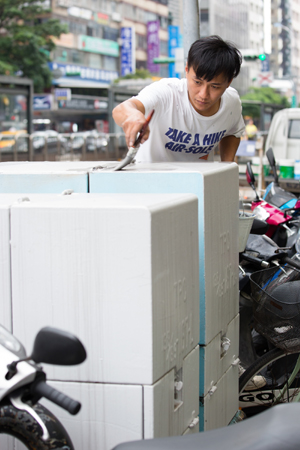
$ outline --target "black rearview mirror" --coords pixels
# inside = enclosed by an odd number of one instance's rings
[[[266,155],[273,172],[274,179],[274,183],[278,185],[278,177],[276,167],[276,162],[274,154],[272,149],[271,147],[266,151]]]
[[[51,327],[45,327],[39,331],[35,339],[32,353],[30,358],[37,363],[44,363],[56,365],[74,365],[82,363],[86,358],[86,351],[79,339],[71,333]]]
[[[252,170],[251,162],[249,160],[246,165],[246,176],[247,180],[250,185],[255,183],[255,179],[254,174]]]

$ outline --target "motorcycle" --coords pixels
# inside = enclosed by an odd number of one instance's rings
[[[291,209],[283,211],[278,207],[259,197],[255,187],[255,177],[252,170],[250,162],[247,162],[246,172],[246,176],[248,183],[255,193],[255,198],[252,202],[251,209],[258,219],[264,220],[269,224],[269,228],[266,234],[269,237],[280,247],[289,249],[289,256],[292,256],[296,251],[295,245],[298,238],[299,227],[300,223],[292,216],[298,211],[300,211],[300,207],[296,206]]]
[[[271,147],[266,151],[266,155],[273,173],[274,180],[267,187],[263,199],[267,202],[280,209],[286,211],[290,211],[295,213],[298,215],[300,207],[300,200],[294,194],[290,192],[285,190],[279,186],[279,180],[276,167],[276,160]]]
[[[51,327],[46,327],[40,330],[35,339],[32,353],[28,357],[22,343],[0,324],[0,433],[10,435],[21,441],[29,450],[46,450],[55,449],[74,450],[72,442],[66,430],[57,418],[45,407],[38,403],[42,396],[66,410],[73,415],[77,414],[81,408],[81,404],[46,383],[46,374],[40,364],[43,363],[57,365],[74,365],[82,363],[86,358],[86,351],[81,342],[73,334]]]

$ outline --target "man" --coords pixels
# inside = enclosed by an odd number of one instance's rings
[[[219,36],[210,36],[196,41],[190,48],[185,69],[186,77],[180,80],[176,78],[163,79],[144,88],[138,95],[127,100],[116,107],[113,111],[113,117],[116,123],[123,128],[128,147],[132,146],[137,135],[151,110],[156,110],[142,140],[142,144],[135,159],[144,162],[175,161],[195,162],[204,159],[213,160],[214,151],[219,146],[221,161],[233,161],[245,128],[241,112],[241,104],[237,91],[229,86],[232,81],[239,73],[242,60],[241,54],[233,44],[223,41]]]

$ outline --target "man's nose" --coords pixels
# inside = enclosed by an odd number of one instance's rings
[[[203,99],[207,98],[209,96],[209,92],[208,87],[207,85],[202,85],[199,90],[199,97],[201,97]]]

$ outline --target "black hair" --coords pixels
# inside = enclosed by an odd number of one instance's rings
[[[228,41],[225,41],[217,35],[210,36],[201,38],[194,42],[190,48],[187,60],[187,65],[188,69],[193,68],[198,79],[202,78],[210,82],[215,77],[223,73],[229,82],[239,74],[242,61],[242,56],[240,52],[234,44]]]

